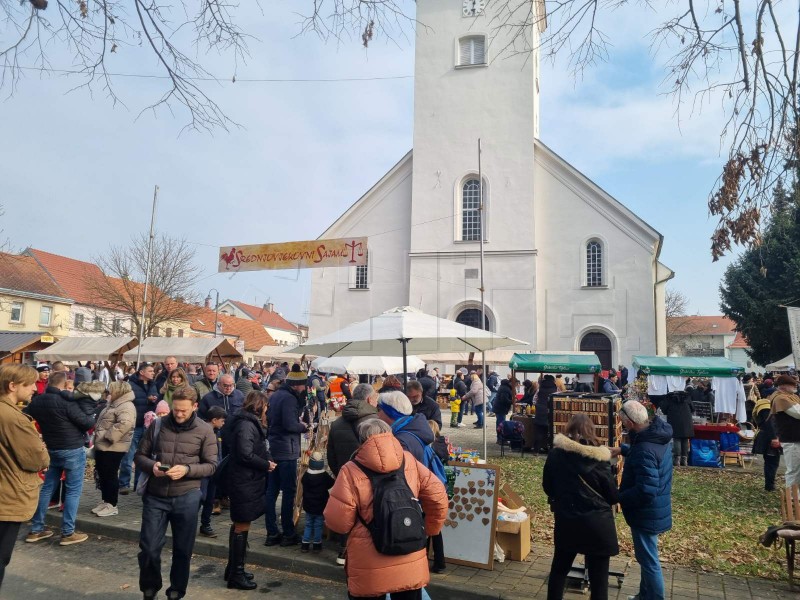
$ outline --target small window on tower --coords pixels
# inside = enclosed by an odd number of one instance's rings
[[[472,35],[463,37],[459,41],[459,55],[458,66],[473,66],[486,64],[486,36],[482,35]]]

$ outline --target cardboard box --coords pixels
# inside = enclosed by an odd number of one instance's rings
[[[496,520],[495,539],[505,553],[507,560],[522,561],[530,554],[531,543],[530,516],[526,509],[528,517],[525,521],[517,522]],[[499,489],[499,496],[508,508],[517,508],[524,506],[521,497],[512,490],[508,484],[502,483]]]

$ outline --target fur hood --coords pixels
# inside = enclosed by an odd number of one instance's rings
[[[602,462],[607,462],[611,460],[611,454],[609,448],[605,446],[598,446],[598,447],[581,444],[569,438],[562,434],[557,434],[554,439],[553,443],[554,447],[565,451],[575,453],[595,461]]]
[[[105,385],[102,381],[96,380],[98,381],[86,382],[80,383],[76,388],[77,391],[90,396],[93,394],[97,394],[101,395],[107,390]]]

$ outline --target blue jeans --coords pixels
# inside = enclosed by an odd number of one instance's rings
[[[640,564],[641,574],[639,596],[640,600],[664,600],[664,582],[658,555],[658,535],[645,532],[638,529],[631,528],[636,560]]]
[[[31,532],[39,532],[44,529],[45,517],[53,491],[59,480],[62,470],[65,472],[65,493],[63,516],[61,532],[63,536],[70,536],[74,531],[77,512],[83,486],[84,475],[86,460],[86,452],[84,446],[76,449],[66,450],[49,450],[50,465],[45,476],[44,484],[40,490],[38,506],[31,523]]]
[[[302,539],[303,543],[308,543],[321,544],[324,519],[323,515],[314,515],[306,513],[305,518],[305,527]]]
[[[297,468],[297,459],[287,460],[276,461],[277,465],[273,471],[269,472],[267,480],[266,499],[265,522],[268,535],[275,536],[279,535],[276,511],[276,502],[280,491],[282,495],[281,508],[281,524],[283,536],[287,538],[295,537],[296,533],[293,518],[294,505],[296,490]]]
[[[145,430],[145,427],[135,427],[129,450],[123,458],[120,468],[119,477],[119,485],[121,489],[131,488],[131,478],[133,467],[133,459]],[[135,488],[139,478],[140,471],[136,467],[133,487]]]
[[[171,526],[172,540],[172,560],[170,572],[170,586],[167,590],[167,597],[172,593],[174,597],[181,598],[185,597],[190,575],[190,565],[196,534],[198,512],[201,494],[200,489],[194,489],[180,496],[172,497],[158,497],[148,493],[143,498],[143,505],[138,560],[140,570],[139,583],[141,591],[158,592],[162,586],[161,563],[161,553],[166,541],[167,526]]]
[[[493,412],[493,403],[497,394],[497,392],[490,392],[490,393],[487,404],[487,412]]]
[[[484,421],[484,404],[474,406],[474,411],[477,418],[476,426],[483,427]]]

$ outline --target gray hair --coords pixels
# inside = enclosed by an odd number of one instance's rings
[[[641,425],[648,422],[649,418],[647,410],[640,402],[633,400],[629,400],[623,404],[621,411],[623,415],[635,424]]]
[[[370,396],[374,393],[374,389],[372,385],[364,383],[360,383],[354,388],[352,392],[352,396],[353,400],[359,400],[364,401],[368,400]]]
[[[369,418],[360,423],[357,427],[359,442],[363,443],[372,436],[393,431],[390,426],[383,421],[377,418]]]
[[[404,393],[398,390],[394,390],[380,393],[379,395],[378,403],[392,407],[400,413],[407,416],[412,414],[413,408],[409,399]]]
[[[419,381],[409,381],[407,385],[407,390],[412,390],[423,391],[423,388]]]
[[[224,375],[220,376],[219,380],[221,383],[223,379],[229,379],[231,383],[234,383],[235,381],[234,377],[230,374],[222,374]]]

